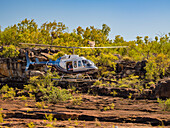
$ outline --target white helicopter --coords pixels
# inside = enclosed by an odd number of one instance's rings
[[[65,55],[61,57],[60,57],[55,61],[51,61],[53,60],[39,62],[38,58],[36,58],[36,62],[34,62],[30,61],[29,56],[28,58],[28,53],[26,53],[26,57],[27,63],[25,71],[27,71],[28,70],[30,65],[48,65],[53,66],[60,72],[68,74],[72,74],[87,73],[93,73],[98,71],[98,67],[96,67],[94,63],[90,60],[86,59],[85,57],[81,57],[78,55],[74,55],[74,51],[75,49],[90,48],[126,48],[129,46],[120,46],[102,47],[71,47],[61,46],[51,45],[33,44],[25,43],[21,43],[19,44],[30,45],[45,47],[50,47],[67,48],[72,48],[73,50],[73,55]]]

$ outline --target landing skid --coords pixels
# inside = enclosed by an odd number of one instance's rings
[[[69,74],[63,74],[60,79],[53,78],[53,80],[58,81],[94,81],[94,80],[91,75],[90,77],[88,74],[75,74],[77,75]]]

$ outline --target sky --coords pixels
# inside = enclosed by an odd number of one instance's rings
[[[62,22],[69,28],[69,32],[71,32],[79,26],[80,26],[84,29],[87,27],[93,26],[96,28],[101,29],[103,24],[107,25],[111,28],[111,32],[109,34],[109,39],[114,39],[116,35],[121,35],[126,41],[135,40],[137,36],[149,36],[150,39],[154,40],[155,36],[160,36],[164,34],[168,34],[170,31],[170,0],[0,0],[0,25],[2,30],[9,26],[16,24],[20,22],[26,18],[29,19],[33,19],[40,27],[43,23],[56,21],[57,22]]]

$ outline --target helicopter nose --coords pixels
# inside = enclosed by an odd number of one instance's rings
[[[94,71],[98,71],[98,67],[95,66],[94,69]]]
[[[98,70],[98,67],[95,67],[96,70]]]

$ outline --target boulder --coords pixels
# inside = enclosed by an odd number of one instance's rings
[[[169,79],[165,79],[158,82],[158,84],[155,89],[154,92],[155,92],[155,96],[161,98],[170,98],[170,77]]]

